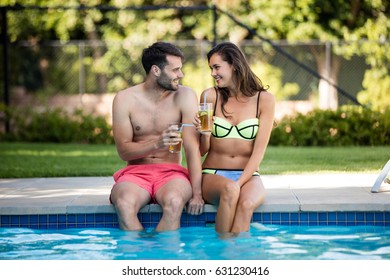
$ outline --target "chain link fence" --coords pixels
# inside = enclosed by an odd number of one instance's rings
[[[147,45],[140,43],[127,44],[119,42],[85,41],[72,41],[67,43],[53,42],[46,42],[42,44],[33,44],[26,42],[20,42],[12,45],[9,51],[10,63],[9,83],[10,87],[10,99],[13,106],[21,105],[26,97],[33,97],[42,101],[59,95],[64,96],[78,96],[81,106],[84,94],[94,94],[98,95],[115,92],[143,81],[144,73],[140,58],[142,51]],[[254,71],[279,101],[305,101],[313,107],[319,107],[321,80],[266,44],[254,41],[241,41],[240,46],[247,57]],[[362,57],[354,56],[348,60],[334,54],[327,44],[318,42],[291,45],[284,42],[275,42],[277,46],[294,57],[309,68],[331,80],[355,99],[362,86],[364,71],[369,67]],[[182,49],[185,55],[185,60],[183,69],[185,76],[182,83],[191,87],[199,94],[204,89],[213,85],[207,61],[206,55],[212,46],[208,41],[178,41],[172,42]],[[353,103],[349,97],[336,91],[332,102],[336,102],[336,106]],[[330,94],[333,88],[329,86],[327,90]]]

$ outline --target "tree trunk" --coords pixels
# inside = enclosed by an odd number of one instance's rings
[[[337,56],[332,56],[331,43],[327,43],[325,50],[325,53],[319,51],[313,48],[311,48],[313,54],[317,62],[317,66],[318,72],[324,79],[319,79],[319,88],[318,86],[319,96],[318,107],[325,110],[330,109],[335,111],[338,107],[338,94],[337,89],[332,85],[337,85],[337,79],[339,71],[340,66],[340,62]]]
[[[93,43],[91,44],[93,55],[93,63],[94,63],[103,57],[104,54],[102,50],[102,47],[94,43],[99,41],[100,39],[96,30],[96,27],[94,22],[90,16],[86,15],[85,22],[86,26],[86,31],[87,38]],[[96,74],[97,83],[98,87],[98,92],[101,93],[106,93],[107,89],[107,76],[104,74]]]

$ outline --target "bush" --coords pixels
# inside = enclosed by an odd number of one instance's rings
[[[114,142],[111,134],[112,128],[102,116],[94,116],[86,114],[79,110],[72,114],[68,114],[60,109],[46,110],[42,112],[38,112],[28,109],[19,110],[12,108],[8,108],[3,105],[0,108],[3,113],[3,123],[8,118],[11,130],[9,133],[0,133],[0,140],[9,141],[36,142],[78,143],[101,144],[113,144]]]
[[[335,111],[327,110],[315,110],[305,115],[300,114],[290,117],[286,117],[280,121],[277,127],[273,130],[270,141],[270,145],[301,146],[369,146],[390,145],[390,110],[386,110],[381,112],[355,106],[342,107]]]
[[[325,110],[315,110],[305,115],[300,114],[282,119],[272,133],[269,145],[280,146],[377,146],[390,145],[390,109],[381,112],[355,106],[340,107],[337,111]],[[49,110],[39,113],[31,109],[23,110],[12,109],[0,104],[0,123],[8,118],[12,132],[6,133],[0,133],[0,141],[44,142],[106,144],[113,144],[114,142],[111,132],[112,128],[103,117],[85,114],[80,109],[70,115],[59,109]]]

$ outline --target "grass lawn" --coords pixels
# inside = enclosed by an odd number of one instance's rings
[[[0,178],[57,177],[82,176],[111,176],[118,169],[126,164],[120,160],[114,145],[93,145],[71,144],[41,143],[0,143]],[[384,147],[277,147],[269,146],[260,169],[262,174],[286,174],[332,172],[339,172],[362,173],[367,172],[379,173],[390,157],[390,146]],[[185,165],[185,158],[183,164]]]

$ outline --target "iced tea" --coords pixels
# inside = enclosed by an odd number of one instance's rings
[[[201,132],[211,132],[212,128],[212,124],[213,110],[212,103],[203,103],[199,104],[199,113],[198,111],[200,122],[201,120]]]
[[[181,152],[182,145],[182,141],[179,141],[178,144],[174,145],[169,145],[169,147],[168,148],[170,153],[177,153]],[[169,125],[172,126],[177,126],[177,133],[178,133],[180,138],[182,138],[182,127],[181,123],[173,123]]]

